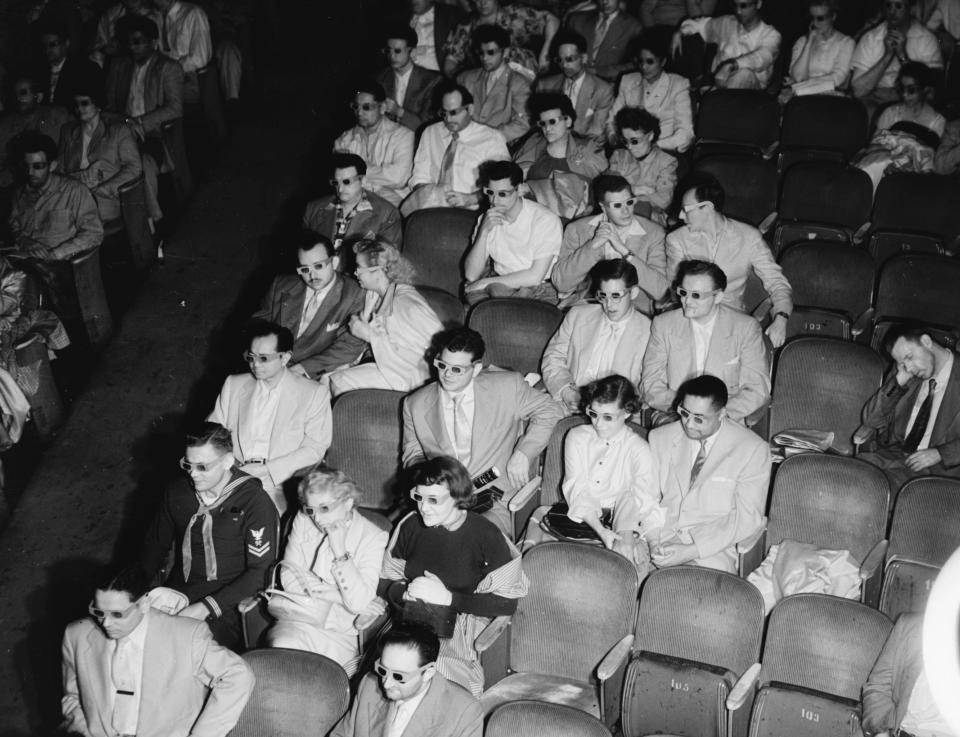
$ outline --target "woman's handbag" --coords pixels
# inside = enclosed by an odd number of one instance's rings
[[[332,602],[323,600],[310,589],[310,574],[292,562],[281,560],[275,565],[273,573],[273,585],[262,592],[262,596],[266,599],[268,612],[279,621],[292,621],[315,626],[321,628],[325,626],[328,615],[332,606]],[[279,589],[279,572],[282,566],[292,574],[302,592],[298,592]]]
[[[566,502],[556,502],[542,518],[540,524],[543,530],[561,541],[601,544],[600,539],[591,527],[585,523],[572,521],[568,515],[569,508]],[[600,520],[602,525],[609,528],[612,523],[612,510],[605,510]]]

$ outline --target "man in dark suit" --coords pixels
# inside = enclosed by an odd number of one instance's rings
[[[351,710],[332,732],[333,737],[402,737],[481,737],[483,729],[483,713],[479,703],[469,692],[437,672],[436,665],[440,644],[437,635],[423,625],[403,623],[394,627],[380,639],[381,653],[372,673],[368,673],[361,682]]]
[[[297,256],[299,264],[297,271],[299,276],[285,275],[275,279],[254,318],[277,323],[290,330],[295,338],[290,368],[301,372],[309,378],[316,379],[323,373],[350,363],[363,349],[363,342],[353,337],[347,328],[349,317],[361,311],[364,303],[364,293],[355,280],[340,273],[338,259],[328,238],[306,230],[301,236]]]
[[[133,129],[140,144],[149,217],[158,220],[163,216],[159,206],[157,178],[160,166],[171,157],[163,142],[162,127],[165,123],[183,117],[184,74],[181,66],[156,50],[160,31],[155,22],[147,17],[133,14],[122,17],[117,24],[117,33],[129,54],[113,58],[109,68],[106,86],[107,111],[123,116]]]
[[[438,72],[444,69],[445,56],[443,50],[448,37],[464,17],[461,9],[442,3],[438,4],[435,0],[408,0],[412,15],[407,17],[408,25],[414,29],[418,36],[418,42],[414,57],[414,62],[427,69]]]
[[[377,75],[376,79],[383,87],[386,93],[386,115],[395,121],[416,132],[425,123],[436,115],[433,97],[436,86],[443,76],[414,63],[412,55],[417,43],[417,33],[407,25],[399,24],[387,30],[384,51],[387,56],[388,66]]]
[[[47,64],[41,82],[47,103],[72,109],[74,104],[73,99],[76,93],[75,87],[78,81],[94,78],[102,79],[102,73],[99,67],[87,58],[70,54],[70,37],[66,26],[54,20],[38,22],[36,30]]]
[[[948,476],[960,478],[960,364],[956,353],[933,340],[928,329],[923,326],[905,325],[892,328],[885,337],[884,346],[895,363],[883,385],[864,407],[861,426],[854,432],[853,443],[860,446],[876,435],[876,449],[857,456],[881,468],[890,481],[894,497],[906,481],[917,476]]]
[[[642,32],[642,24],[635,18],[620,10],[620,0],[597,0],[598,10],[572,13],[566,22],[569,29],[581,34],[587,41],[588,68],[607,81],[615,82],[619,74],[630,69],[629,50],[630,42]]]

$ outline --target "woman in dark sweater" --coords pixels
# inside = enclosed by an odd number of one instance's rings
[[[490,521],[468,510],[473,500],[473,485],[466,470],[456,459],[440,456],[426,462],[417,469],[411,496],[419,508],[400,521],[388,546],[378,593],[389,602],[397,618],[426,620],[441,631],[444,621],[456,620],[452,633],[439,631],[442,640],[438,669],[442,674],[468,688],[477,695],[482,691],[483,675],[472,641],[492,617],[512,614],[527,589],[518,551]]]

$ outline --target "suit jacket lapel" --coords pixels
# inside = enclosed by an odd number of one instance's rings
[[[156,724],[159,720],[154,716],[170,706],[165,703],[163,688],[153,676],[161,671],[157,668],[143,667],[141,684],[141,698],[138,725]],[[168,644],[159,629],[163,627],[157,617],[150,617],[147,624],[148,629],[145,637],[143,659],[144,664],[169,661]]]
[[[327,326],[327,320],[341,300],[343,291],[343,284],[342,277],[337,276],[335,282],[326,296],[321,303],[317,311],[313,317],[305,332],[311,334],[316,331],[325,331]],[[303,300],[301,300],[301,311],[302,309]]]
[[[704,363],[704,372],[720,377],[721,369],[728,359],[729,355],[729,348],[731,344],[730,336],[732,332],[732,321],[728,312],[720,307],[707,349],[706,359]]]
[[[583,121],[585,130],[588,126],[587,121],[594,91],[594,83],[590,74],[585,72],[584,77],[577,100],[576,110],[579,121]]]
[[[437,445],[442,448],[445,454],[455,457],[456,453],[452,441],[447,432],[443,417],[442,404],[440,397],[441,388],[438,381],[434,386],[434,391],[429,392],[427,396],[428,401],[432,402],[432,406],[427,405],[425,414],[429,419],[428,426],[435,430]],[[476,423],[476,410],[475,412],[475,425]]]
[[[285,293],[281,303],[280,314],[280,323],[290,329],[296,335],[303,309],[307,288],[303,281],[298,278],[297,282]]]
[[[960,414],[960,357],[955,352],[951,370],[931,436],[931,445],[939,445],[947,439],[948,430]]]
[[[402,733],[401,737],[422,737],[433,733],[430,728],[433,724],[435,714],[445,709],[446,705],[442,703],[443,695],[441,685],[436,675],[431,681],[426,694],[415,710],[410,720]]]
[[[78,660],[85,663],[84,669],[89,671],[92,688],[97,695],[95,699],[97,703],[106,705],[104,711],[105,718],[109,720],[110,716],[110,706],[113,702],[113,687],[110,670],[110,666],[113,644],[96,625],[88,633],[86,637],[86,645],[88,653],[78,652]]]

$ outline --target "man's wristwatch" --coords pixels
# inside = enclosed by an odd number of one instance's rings
[[[789,321],[790,315],[787,313],[783,311],[779,311],[774,314],[775,319],[777,317],[782,317],[787,321]]]

